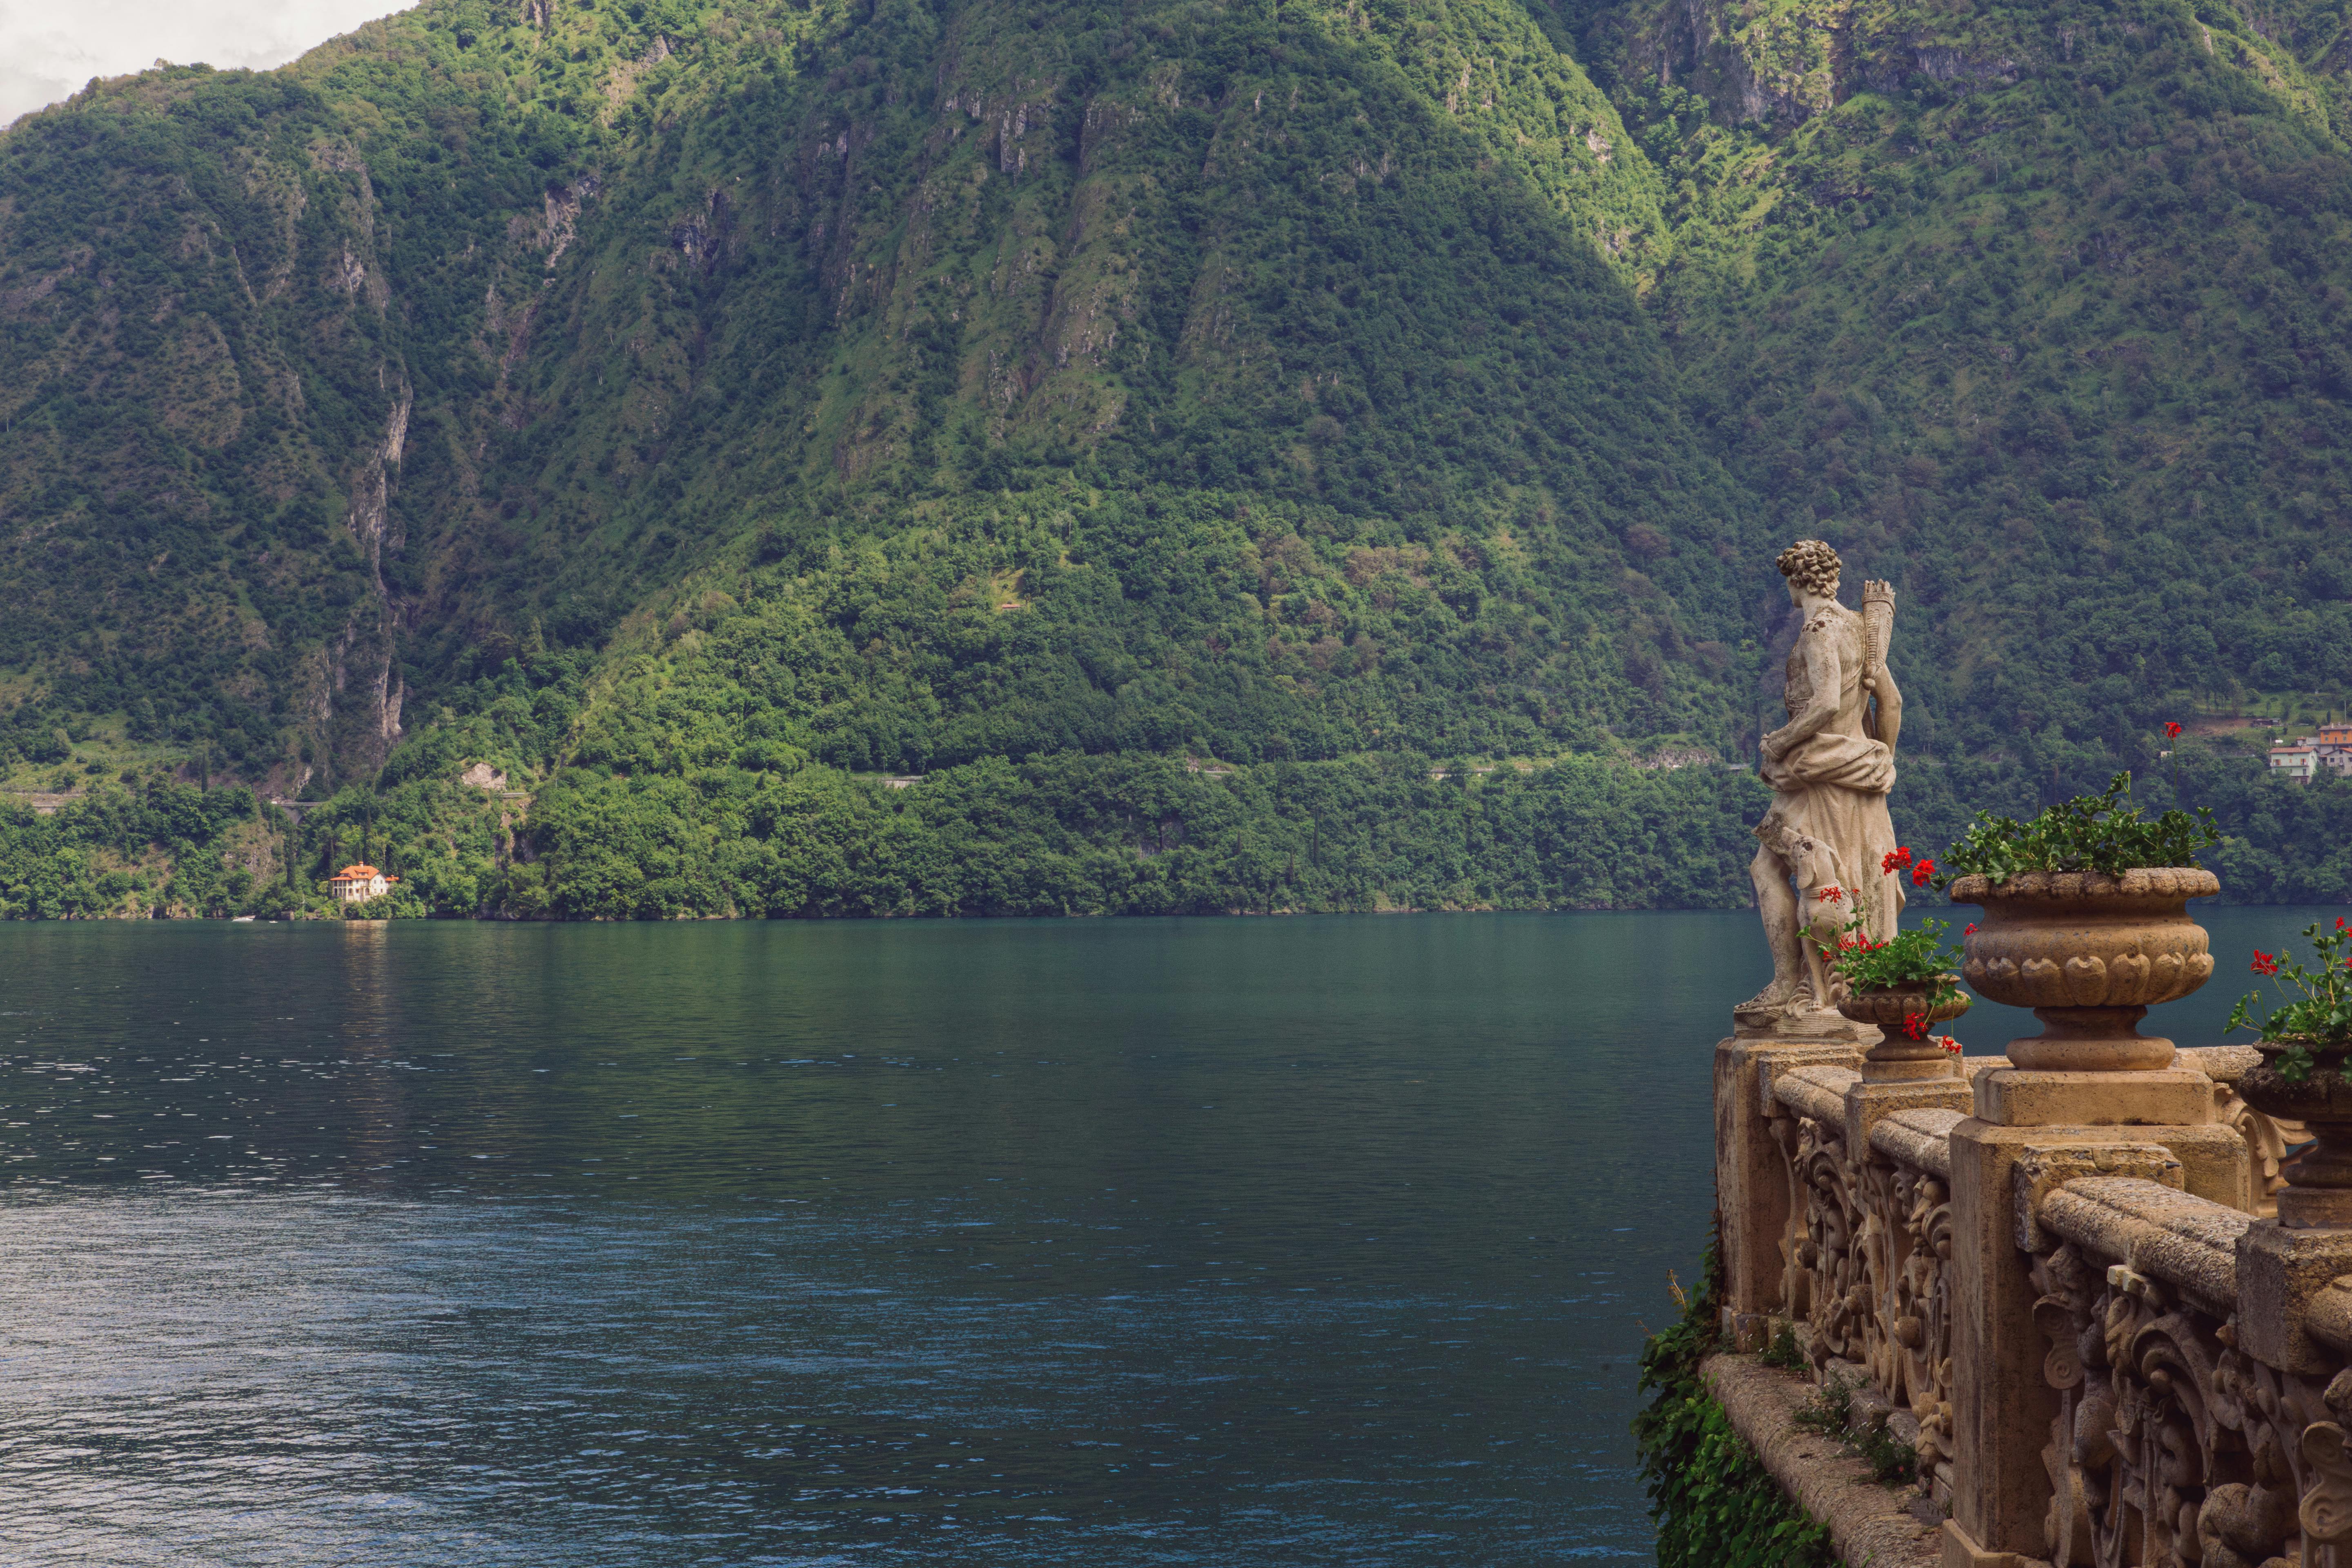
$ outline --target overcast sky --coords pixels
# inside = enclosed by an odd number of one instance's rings
[[[397,0],[0,0],[0,126],[80,89],[92,77],[116,77],[145,68],[158,60],[262,68],[278,65],[365,21],[405,7]]]

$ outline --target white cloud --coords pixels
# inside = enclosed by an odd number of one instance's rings
[[[159,58],[184,64],[207,63],[219,68],[273,68],[343,32],[404,6],[383,0],[0,0],[0,126],[79,90],[92,77],[116,77],[146,68]]]

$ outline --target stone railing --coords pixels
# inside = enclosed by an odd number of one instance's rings
[[[1776,1079],[1772,1130],[1787,1158],[1788,1221],[1782,1240],[1781,1313],[1809,1328],[1807,1354],[1817,1369],[1862,1380],[1890,1402],[1895,1433],[1916,1446],[1923,1481],[1949,1494],[1949,1294],[1945,1275],[1950,1219],[1948,1133],[1963,1114],[1941,1107],[1897,1110],[1870,1125],[1862,1146],[1850,1151],[1843,1111],[1845,1089],[1860,1077],[1851,1067],[1806,1067]]]
[[[2181,1051],[2167,1071],[2107,1074],[2024,1072],[2000,1059],[1955,1065],[1948,1076],[1880,1080],[1853,1046],[1736,1038],[1717,1050],[1717,1097],[1727,1333],[1742,1351],[1760,1350],[1790,1327],[1818,1379],[1854,1384],[1916,1453],[1927,1516],[1948,1514],[1939,1548],[1946,1567],[2352,1568],[2352,1231],[2285,1229],[2269,1216],[2301,1128],[2268,1120],[2238,1099],[2231,1086],[2255,1056],[2243,1048]]]

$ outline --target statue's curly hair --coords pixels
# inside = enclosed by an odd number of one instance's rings
[[[1776,560],[1776,566],[1783,575],[1809,592],[1824,595],[1832,592],[1841,578],[1842,563],[1834,549],[1824,541],[1810,539],[1799,541],[1781,552]]]

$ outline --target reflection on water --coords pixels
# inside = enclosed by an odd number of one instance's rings
[[[1762,982],[1750,916],[1696,914],[984,924],[0,928],[1,1216],[0,1559],[47,1563],[1480,1564],[1650,1560],[1625,1433],[1641,1322],[1664,1320],[1669,1267],[1689,1277],[1710,1207],[1707,1050],[1731,1005]]]

